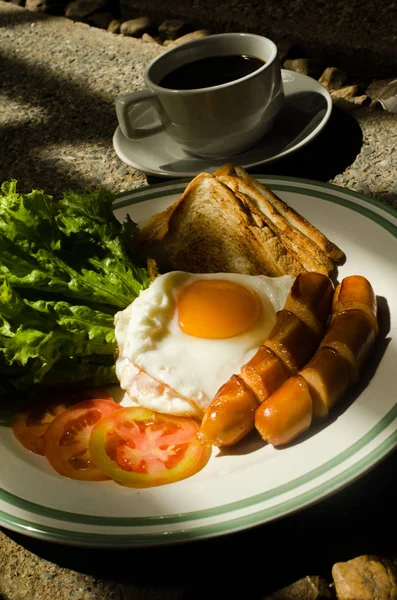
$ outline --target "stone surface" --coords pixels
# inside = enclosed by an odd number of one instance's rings
[[[311,77],[318,78],[321,74],[324,68],[323,62],[319,60],[307,58],[297,58],[293,59],[287,59],[283,64],[283,68],[307,75]]]
[[[327,67],[324,71],[319,78],[319,82],[326,87],[329,91],[334,90],[341,88],[346,81],[348,77],[346,73],[339,69],[335,67]]]
[[[151,21],[147,16],[137,18],[126,21],[121,23],[120,32],[123,36],[141,37],[143,33],[148,32],[151,27]]]
[[[339,600],[397,600],[397,561],[383,560],[378,557],[374,556],[363,555],[342,563],[336,563],[332,569],[332,575],[334,580],[336,593]]]
[[[144,33],[141,38],[142,42],[158,44],[157,40],[154,38],[149,34],[148,33]]]
[[[385,90],[389,84],[396,80],[397,76],[396,78],[378,79],[374,79],[369,85],[366,90],[366,94],[372,99],[377,99]]]
[[[107,28],[108,31],[115,34],[120,33],[121,22],[117,19],[112,19],[108,25]]]
[[[209,31],[205,29],[196,30],[188,33],[174,40],[168,40],[163,44],[169,47],[178,45],[204,37],[211,35]]]
[[[188,27],[188,22],[178,19],[166,19],[159,25],[158,30],[159,35],[164,39],[169,39],[174,40],[179,37],[187,33]]]
[[[21,6],[25,6],[27,10],[47,12],[50,14],[53,12],[59,13],[63,9],[65,4],[65,0],[25,0],[22,2],[14,2]]]
[[[331,97],[336,98],[352,99],[355,95],[356,96],[359,90],[359,86],[356,84],[352,85],[346,86],[336,89],[330,91]]]
[[[119,94],[143,87],[143,72],[146,64],[165,49],[156,44],[144,44],[138,40],[114,34],[62,17],[52,18],[42,14],[30,12],[5,2],[0,2],[0,42],[3,57],[0,66],[2,105],[0,113],[1,131],[1,148],[7,147],[7,154],[1,157],[0,180],[16,177],[20,181],[21,190],[36,187],[48,188],[49,193],[58,193],[63,188],[91,188],[101,185],[119,190],[137,187],[147,182],[146,176],[123,164],[113,152],[112,137],[117,125],[113,101]]]
[[[263,600],[334,600],[335,596],[333,590],[328,581],[318,576],[306,576],[305,578],[301,579],[262,599]]]
[[[0,546],[1,550],[0,561],[0,598],[7,600],[126,600],[121,586],[110,582],[100,581],[91,576],[61,568],[50,561],[42,559],[19,545],[5,535],[0,530]],[[137,599],[144,597],[137,595]]]
[[[67,5],[65,12],[66,16],[70,18],[82,18],[95,12],[96,11],[105,9],[107,3],[106,0],[74,0]]]
[[[169,18],[184,19],[194,23],[197,28],[205,28],[215,31],[250,31],[266,35],[278,42],[289,42],[300,47],[306,53],[301,56],[318,55],[332,65],[344,69],[355,70],[367,76],[394,73],[397,62],[397,3],[393,0],[366,0],[364,10],[362,0],[336,0],[329,2],[322,0],[280,0],[265,3],[261,0],[222,0],[215,2],[211,0],[179,0],[175,3],[171,0],[121,0],[121,7],[123,14],[128,15],[138,10],[160,20]]]

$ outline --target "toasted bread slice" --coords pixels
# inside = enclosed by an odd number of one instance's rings
[[[267,224],[279,238],[283,244],[302,264],[309,271],[316,271],[328,275],[334,270],[334,264],[327,255],[315,242],[293,226],[277,211],[273,205],[264,194],[246,180],[239,176],[223,175],[218,175],[217,179],[229,187],[235,194],[239,195],[244,194],[254,205],[259,211]]]
[[[198,273],[231,272],[251,274],[251,275],[264,274],[269,276],[294,275],[306,270],[301,263],[283,244],[279,238],[267,224],[260,212],[248,198],[242,199],[211,174],[201,173],[190,182],[181,196],[169,207],[161,213],[154,215],[142,229],[138,239],[138,252],[144,260],[149,257],[155,259],[161,271],[168,270],[181,270]]]
[[[230,176],[239,177],[256,189],[263,197],[261,207],[264,211],[269,210],[269,205],[273,206],[274,211],[288,224],[294,229],[294,237],[298,231],[316,245],[333,263],[337,264],[343,261],[345,256],[343,251],[312,224],[272,192],[269,188],[247,173],[247,171],[241,167],[227,163],[214,172],[215,177]],[[310,246],[312,253],[314,250],[314,245]],[[305,250],[309,251],[307,244]],[[274,212],[271,217],[273,221]]]

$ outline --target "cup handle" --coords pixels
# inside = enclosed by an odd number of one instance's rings
[[[125,137],[135,140],[143,139],[164,130],[166,126],[161,115],[160,104],[155,93],[148,89],[124,94],[120,96],[116,99],[116,112],[121,130]],[[151,104],[158,114],[161,123],[143,128],[137,128],[132,125],[130,118],[130,111],[134,106],[145,103]]]

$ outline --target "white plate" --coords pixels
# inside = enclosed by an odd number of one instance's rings
[[[297,151],[316,137],[324,127],[330,117],[332,109],[332,100],[327,90],[315,79],[292,71],[282,70],[286,103],[270,132],[258,143],[253,148],[233,157],[234,163],[246,168],[269,163]],[[206,159],[186,153],[164,132],[139,140],[133,141],[126,138],[118,126],[113,137],[113,145],[116,153],[122,161],[140,171],[160,177],[192,177],[202,171],[211,172],[226,162],[227,156],[220,159]],[[155,119],[151,109],[141,105],[135,114],[137,126],[144,127]]]
[[[209,462],[201,472],[186,480],[157,488],[137,490],[122,487],[113,482],[79,482],[60,477],[52,471],[43,457],[30,454],[14,438],[10,428],[4,424],[0,428],[0,524],[9,529],[47,540],[82,546],[125,547],[169,544],[221,535],[262,524],[309,506],[339,490],[365,473],[397,446],[397,411],[395,385],[397,346],[397,285],[396,268],[397,246],[397,213],[365,197],[335,186],[285,177],[256,176],[321,229],[346,252],[347,262],[339,269],[339,279],[350,274],[362,274],[370,280],[379,298],[382,324],[386,337],[380,341],[368,370],[372,377],[353,401],[342,402],[331,419],[320,428],[309,430],[308,434],[289,447],[277,450],[264,444],[254,435],[226,454],[215,449]],[[163,209],[182,192],[186,182],[177,181],[160,184],[122,195],[115,203],[116,215],[122,220],[127,213],[141,226],[151,214]]]

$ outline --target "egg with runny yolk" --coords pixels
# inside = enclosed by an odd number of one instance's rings
[[[145,291],[129,306],[115,315],[115,329],[119,350],[116,366],[116,372],[122,388],[134,402],[158,412],[200,418],[218,389],[254,355],[257,349],[267,338],[276,320],[276,313],[283,308],[294,278],[287,275],[280,277],[255,276],[231,273],[195,274],[178,271],[173,271],[157,277]]]

